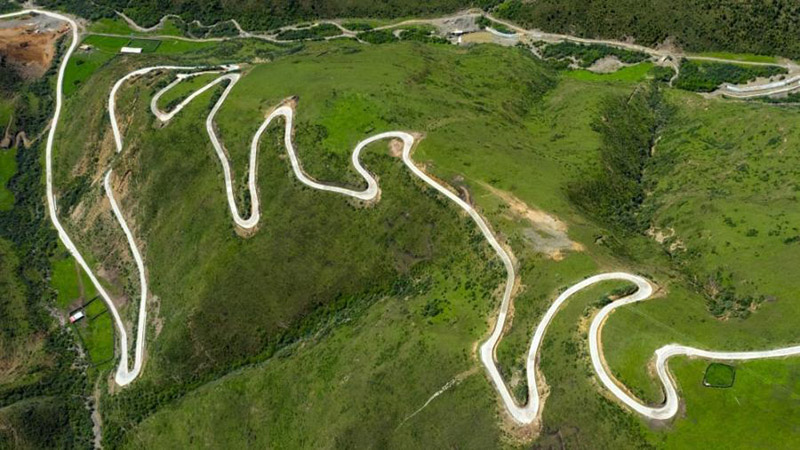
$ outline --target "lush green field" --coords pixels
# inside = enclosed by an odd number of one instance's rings
[[[64,95],[70,95],[74,92],[96,71],[115,58],[123,46],[139,46],[145,48],[144,52],[153,52],[161,54],[177,54],[201,50],[210,47],[214,43],[206,42],[196,42],[174,39],[157,40],[153,39],[132,39],[125,37],[94,35],[89,35],[80,43],[92,46],[92,50],[77,50],[69,62],[64,79]],[[136,58],[138,55],[133,55],[128,58]]]
[[[51,286],[57,293],[56,304],[61,310],[61,314],[68,314],[74,309],[88,305],[84,308],[85,318],[73,325],[73,328],[79,336],[92,364],[110,363],[114,355],[114,332],[112,318],[101,297],[91,301],[97,296],[97,292],[86,274],[79,268],[71,257],[64,257],[53,262],[52,267]]]
[[[77,277],[78,272],[73,258],[65,258],[54,262],[51,280],[51,285],[57,293],[57,297],[56,304],[63,309],[67,309],[81,295]]]
[[[88,352],[90,360],[93,365],[107,368],[112,366],[114,354],[114,340],[115,334],[113,328],[113,321],[112,317],[100,299],[92,303],[92,305],[97,304],[97,308],[101,310],[93,313],[87,313],[87,319],[77,326],[81,335],[81,339]]]
[[[130,40],[126,45],[127,47],[142,48],[142,53],[151,53],[156,51],[160,47],[161,41],[156,39],[148,39],[136,38]]]
[[[736,379],[733,387],[725,389],[704,387],[702,382],[706,361],[681,359],[670,362],[670,367],[681,381],[681,387],[685,396],[688,417],[675,423],[673,432],[664,434],[664,447],[673,449],[690,448],[711,448],[724,444],[726,448],[737,449],[766,448],[794,448],[800,437],[800,430],[793,419],[800,411],[800,399],[797,394],[800,383],[800,364],[796,359],[756,361],[736,364]]]

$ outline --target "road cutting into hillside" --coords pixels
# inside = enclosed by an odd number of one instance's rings
[[[402,142],[402,160],[412,174],[450,200],[470,216],[504,265],[506,278],[498,315],[490,336],[480,347],[479,356],[508,413],[520,424],[529,424],[536,421],[543,408],[536,383],[537,362],[546,329],[561,307],[572,295],[597,283],[614,280],[631,282],[637,286],[637,292],[603,307],[592,320],[589,333],[590,354],[594,370],[611,395],[631,409],[648,418],[662,420],[674,417],[677,412],[679,401],[675,384],[668,372],[667,361],[675,355],[721,360],[747,360],[800,355],[800,345],[755,352],[728,352],[712,351],[674,344],[663,346],[655,352],[657,373],[665,393],[665,404],[655,407],[647,406],[629,394],[610,374],[603,361],[600,335],[604,322],[616,308],[652,298],[653,285],[641,276],[623,272],[600,274],[576,283],[557,297],[536,327],[526,361],[526,373],[529,391],[529,403],[521,406],[517,404],[501,376],[495,361],[495,352],[506,325],[517,276],[511,255],[498,240],[491,228],[479,212],[450,189],[425,173],[413,162],[412,151],[419,138],[407,131],[388,131],[374,135],[358,143],[351,156],[351,162],[366,184],[364,190],[354,190],[318,182],[305,173],[297,156],[292,140],[294,109],[290,102],[279,105],[269,113],[253,137],[250,148],[248,186],[251,199],[251,209],[246,219],[236,207],[230,163],[214,129],[214,117],[240,78],[237,66],[201,67],[164,66],[134,70],[117,81],[110,92],[108,109],[117,152],[124,151],[123,137],[116,116],[116,94],[123,85],[151,72],[190,71],[178,75],[177,79],[158,92],[151,101],[151,110],[159,120],[169,121],[194,99],[204,92],[223,82],[229,82],[206,119],[206,130],[213,145],[223,170],[227,200],[235,224],[244,229],[254,229],[260,218],[257,186],[257,161],[260,138],[273,120],[280,117],[284,119],[284,145],[289,156],[294,174],[301,183],[314,189],[338,194],[364,201],[379,199],[379,186],[374,176],[363,167],[360,161],[360,153],[369,144],[382,140],[398,140]],[[128,385],[141,374],[146,337],[147,281],[144,261],[122,211],[113,194],[113,172],[110,167],[102,181],[114,215],[125,235],[137,266],[140,278],[140,298],[133,368],[129,366],[127,330],[115,305],[59,221],[53,184],[53,146],[63,103],[63,82],[65,69],[78,42],[78,26],[70,17],[39,10],[27,10],[0,16],[0,19],[30,13],[43,14],[69,22],[73,38],[58,71],[55,110],[46,145],[46,176],[48,211],[61,240],[93,283],[111,311],[119,337],[120,360],[115,376],[118,385]],[[157,107],[157,99],[184,80],[197,74],[219,72],[220,76],[191,94],[172,111],[164,112]]]
[[[379,192],[378,182],[360,163],[360,152],[369,144],[382,139],[400,139],[403,143],[402,160],[412,173],[452,201],[470,216],[503,263],[507,275],[498,317],[489,339],[480,346],[480,359],[487,371],[508,412],[518,423],[529,424],[536,421],[542,407],[537,382],[537,361],[546,330],[560,308],[575,293],[599,282],[617,280],[632,282],[637,285],[637,291],[632,295],[612,303],[602,310],[592,322],[589,341],[593,367],[606,388],[625,405],[645,416],[654,419],[668,419],[677,413],[678,400],[676,387],[667,374],[666,363],[669,358],[677,355],[698,356],[713,359],[748,359],[774,357],[773,352],[758,352],[736,353],[714,352],[672,344],[657,350],[657,369],[668,401],[661,407],[648,407],[629,395],[609,373],[603,362],[599,341],[601,328],[607,316],[617,307],[650,298],[653,291],[650,282],[639,276],[622,272],[597,275],[577,283],[562,293],[550,307],[536,328],[526,362],[529,403],[521,406],[517,404],[501,375],[495,361],[495,352],[504,330],[511,305],[517,276],[511,256],[498,240],[491,228],[478,212],[455,193],[429,176],[416,165],[410,155],[416,138],[408,132],[396,131],[381,133],[359,142],[351,155],[351,162],[368,186],[360,191],[320,183],[309,176],[302,168],[292,141],[294,108],[287,104],[280,105],[270,113],[255,133],[251,142],[249,160],[248,187],[251,200],[250,217],[243,217],[236,204],[229,160],[214,128],[214,118],[241,76],[237,73],[224,74],[190,94],[171,111],[164,112],[156,105],[161,96],[181,82],[197,74],[185,73],[177,75],[175,80],[154,95],[149,108],[159,120],[168,121],[200,94],[225,81],[227,85],[206,119],[206,130],[214,147],[223,170],[227,200],[232,217],[236,225],[244,229],[253,229],[260,220],[259,199],[257,189],[257,158],[261,136],[275,118],[284,117],[284,142],[295,176],[306,186],[367,201],[375,200]],[[110,118],[118,146],[118,151],[122,151],[122,138],[118,127],[114,109],[110,109]],[[800,347],[791,347],[774,354],[781,356],[800,354]],[[166,68],[154,67],[135,71],[137,75]],[[110,97],[109,104],[115,104]],[[130,80],[127,76],[120,80]]]

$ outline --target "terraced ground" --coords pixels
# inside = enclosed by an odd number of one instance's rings
[[[672,112],[640,174],[645,193],[635,214],[644,229],[624,229],[583,208],[571,195],[575,182],[603,171],[597,151],[615,137],[597,123],[608,116],[608,97],[634,99],[650,85],[647,74],[587,77],[560,72],[521,49],[484,46],[465,48],[411,42],[366,46],[351,41],[308,43],[301,47],[239,41],[188,49],[188,53],[109,58],[68,96],[54,159],[62,220],[96,266],[127,321],[135,321],[136,274],[123,237],[104,203],[100,180],[109,164],[120,178],[117,196],[144,252],[152,289],[147,368],[136,384],[102,398],[104,442],[108,447],[214,446],[401,447],[454,445],[479,448],[522,445],[533,432],[510,424],[475,355],[475,344],[485,337],[497,303],[503,269],[470,221],[445,200],[410,176],[385,143],[368,146],[364,164],[381,178],[381,201],[370,206],[305,188],[290,175],[278,126],[267,132],[259,162],[262,223],[253,235],[239,236],[228,215],[220,168],[204,130],[204,119],[220,90],[206,92],[164,127],[148,111],[149,97],[171,80],[167,74],[144,77],[121,90],[118,100],[128,151],[116,157],[105,117],[105,95],[115,80],[132,69],[158,63],[214,63],[271,58],[273,62],[250,65],[218,115],[216,126],[232,161],[235,181],[243,188],[249,139],[270,107],[291,96],[298,97],[296,143],[306,171],[321,180],[360,188],[348,158],[356,142],[379,131],[401,129],[424,133],[414,158],[476,205],[515,254],[521,278],[512,325],[497,351],[501,370],[520,398],[525,394],[523,363],[532,330],[558,291],[600,271],[623,270],[645,274],[662,288],[661,298],[621,309],[609,319],[603,335],[606,359],[615,376],[641,398],[658,404],[662,397],[647,369],[653,351],[668,341],[716,349],[759,349],[795,343],[796,281],[779,276],[796,258],[795,198],[797,109],[706,98],[658,86]],[[608,282],[577,295],[556,317],[545,339],[540,365],[549,388],[537,444],[576,447],[670,447],[702,444],[750,447],[766,440],[789,448],[800,432],[784,419],[796,413],[797,359],[738,363],[736,381],[729,390],[703,388],[706,361],[675,359],[671,365],[686,405],[670,423],[649,424],[604,396],[591,369],[585,338],[590,314],[627,286]]]

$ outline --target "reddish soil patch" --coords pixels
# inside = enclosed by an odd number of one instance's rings
[[[5,28],[0,28],[0,58],[6,61],[20,73],[24,78],[37,78],[42,76],[50,66],[55,54],[55,43],[58,38],[68,31],[68,25],[64,25],[47,31],[42,31],[35,21],[26,21],[16,26]]]

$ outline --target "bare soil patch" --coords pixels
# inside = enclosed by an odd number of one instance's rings
[[[482,186],[501,199],[509,206],[509,213],[518,218],[528,221],[532,226],[522,231],[523,235],[533,246],[535,250],[542,253],[555,260],[563,259],[565,251],[584,251],[583,245],[569,239],[567,232],[567,224],[548,213],[530,206],[509,192],[503,191],[482,182]]]
[[[54,25],[50,21],[42,20],[37,16],[26,20],[16,21],[8,27],[0,27],[0,59],[7,62],[22,76],[29,79],[41,77],[50,66],[55,55],[55,44],[58,38],[65,34],[68,30],[68,24]]]
[[[616,56],[610,55],[597,60],[587,69],[590,71],[597,73],[611,73],[615,72],[621,68],[625,66]]]

